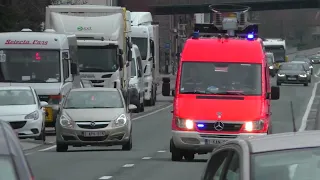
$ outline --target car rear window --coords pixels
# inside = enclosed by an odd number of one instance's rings
[[[13,163],[10,157],[8,156],[0,156],[0,179],[3,180],[18,180],[16,173],[16,171],[14,167]]]

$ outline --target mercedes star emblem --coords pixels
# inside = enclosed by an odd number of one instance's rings
[[[217,118],[221,118],[222,114],[221,112],[217,112],[216,115],[219,117]]]
[[[225,125],[221,122],[219,121],[214,124],[214,128],[218,131],[219,131],[223,130],[224,126]]]
[[[94,127],[95,126],[95,122],[91,122],[91,126]]]

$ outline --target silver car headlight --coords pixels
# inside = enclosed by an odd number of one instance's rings
[[[299,77],[307,77],[307,75],[305,74],[300,74]]]
[[[269,69],[274,69],[274,67],[273,66],[269,66]]]
[[[75,126],[75,122],[70,118],[66,115],[61,115],[60,118],[60,125],[65,128],[74,128]]]
[[[313,69],[313,66],[309,66],[310,69]]]
[[[278,74],[279,77],[284,77],[286,75],[284,74]]]
[[[126,118],[125,114],[122,114],[113,122],[112,127],[120,127],[125,125],[127,121],[127,116]]]
[[[35,111],[25,116],[25,119],[32,120],[30,119],[37,120],[39,117],[39,112],[37,111]]]

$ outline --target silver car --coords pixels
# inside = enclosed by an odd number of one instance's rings
[[[104,145],[108,146],[117,145],[122,145],[122,150],[126,150],[128,151],[132,149],[132,131],[131,112],[137,108],[136,106],[131,104],[127,107],[122,94],[118,89],[112,88],[99,88],[96,87],[92,88],[86,88],[72,89],[66,96],[61,104],[60,111],[57,118],[56,127],[56,152],[63,152],[67,151],[69,145],[79,147],[79,146],[94,145]]]

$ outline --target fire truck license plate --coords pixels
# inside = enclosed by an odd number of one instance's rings
[[[205,139],[205,144],[221,144],[227,141],[228,140],[224,140],[210,139]]]

